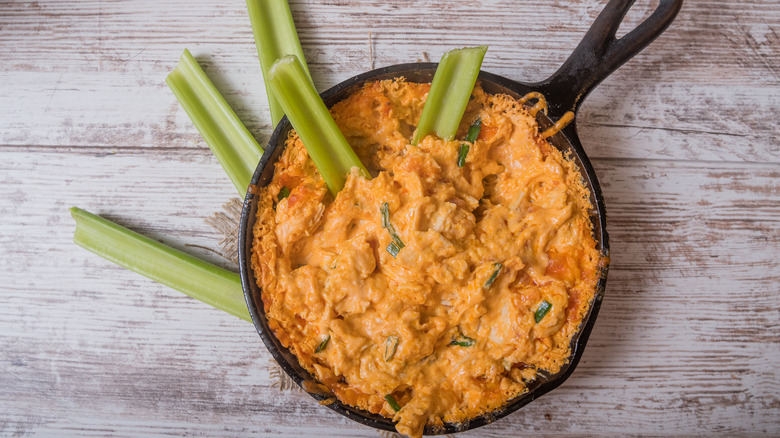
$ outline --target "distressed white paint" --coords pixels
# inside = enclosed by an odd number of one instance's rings
[[[270,134],[266,99],[243,2],[159,0],[155,1],[0,2],[0,277],[0,436],[50,435],[61,436],[379,436],[378,432],[330,412],[299,391],[277,390],[272,363],[252,326],[106,262],[71,243],[73,227],[67,207],[81,206],[224,266],[232,263],[192,244],[216,250],[221,236],[203,221],[236,193],[163,81],[187,46],[262,144]],[[604,82],[588,99],[579,120],[582,140],[600,177],[608,209],[612,262],[606,297],[596,327],[578,369],[564,385],[507,418],[462,436],[665,434],[779,435],[780,341],[780,131],[774,117],[780,110],[780,10],[772,0],[706,2],[688,0],[674,25],[648,49]],[[292,4],[304,49],[321,90],[370,67],[368,33],[372,32],[376,67],[438,56],[452,47],[490,43],[484,69],[521,80],[537,80],[551,73],[566,58],[604,2],[544,0],[527,7],[518,2],[309,0]],[[651,9],[640,0],[625,25],[636,24]]]

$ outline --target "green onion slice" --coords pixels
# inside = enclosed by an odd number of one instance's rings
[[[390,219],[389,206],[387,202],[385,202],[381,205],[380,210],[381,217],[382,223],[382,227],[388,229],[392,228],[392,223],[391,225]]]
[[[538,323],[544,318],[551,308],[553,306],[549,302],[545,300],[539,306],[535,312],[534,316],[536,324],[537,323]]]
[[[279,202],[280,200],[287,198],[290,194],[290,190],[286,187],[282,187],[279,192],[277,197]]]
[[[396,412],[400,411],[401,407],[391,394],[387,394],[384,398],[392,409]]]
[[[481,118],[478,118],[470,127],[466,136],[465,140],[469,142],[474,143],[476,140],[481,130]]]
[[[462,143],[460,146],[458,154],[457,163],[458,167],[463,167],[465,163],[466,157],[469,151],[470,147],[468,143]]]
[[[395,259],[399,252],[405,245],[398,235],[390,220],[389,206],[387,202],[384,202],[380,207],[380,211],[382,227],[386,229],[390,235],[392,240],[386,249]]]
[[[388,362],[393,359],[397,349],[399,341],[399,338],[395,336],[389,336],[386,340],[385,344],[384,361]]]
[[[453,336],[450,345],[452,346],[469,347],[473,346],[476,342],[476,340],[467,336],[466,336],[459,332],[458,336]]]
[[[346,182],[346,176],[353,167],[357,167],[365,178],[370,178],[369,173],[359,159],[336,124],[324,103],[316,91],[296,56],[288,55],[275,62],[268,72],[268,83],[303,143],[332,194],[336,196]]]
[[[504,266],[500,263],[495,263],[494,266],[494,271],[485,283],[483,287],[485,289],[489,289],[495,281],[503,267]]]
[[[274,63],[279,59],[287,55],[293,55],[297,56],[306,75],[310,78],[310,74],[304,56],[289,5],[287,0],[247,0],[247,7],[252,27],[267,94],[273,126],[276,126],[284,115],[284,110],[274,95],[269,84],[269,71]]]
[[[386,250],[395,258],[396,258],[398,254],[403,247],[403,243],[399,244],[394,241],[387,246]]]
[[[166,82],[226,172],[241,196],[245,194],[259,160],[263,153],[263,149],[251,135],[208,78],[188,50],[185,49],[176,68],[166,77]]]
[[[330,334],[328,334],[324,340],[318,345],[315,351],[315,353],[319,353],[323,351],[327,346],[331,338]]]
[[[483,59],[488,47],[484,46],[470,48],[456,49],[444,54],[434,75],[431,87],[412,142],[415,145],[426,136],[433,133],[444,140],[450,140],[454,138],[477,79]]]
[[[74,242],[86,249],[108,260],[186,294],[205,303],[245,320],[251,322],[247,308],[239,275],[175,249],[77,207],[73,207],[69,210],[76,223]]]

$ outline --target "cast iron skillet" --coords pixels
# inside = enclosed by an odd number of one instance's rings
[[[612,72],[648,45],[670,25],[682,5],[682,0],[663,0],[649,18],[619,40],[615,38],[619,25],[635,0],[610,0],[572,54],[554,75],[544,81],[532,84],[520,83],[488,72],[480,72],[479,80],[484,90],[490,93],[503,93],[518,98],[532,91],[539,91],[546,97],[549,108],[547,115],[539,111],[537,118],[542,129],[549,127],[567,111],[577,112],[588,93]],[[244,293],[252,320],[263,341],[277,362],[298,385],[315,379],[300,366],[295,356],[277,340],[269,328],[260,296],[262,292],[257,285],[251,265],[251,249],[256,212],[255,189],[246,194],[240,225],[239,246],[239,266]],[[425,434],[453,433],[475,428],[492,422],[513,412],[563,383],[573,372],[581,356],[596,319],[606,284],[607,268],[605,264],[598,281],[595,298],[580,328],[571,341],[572,354],[568,363],[555,375],[542,374],[528,386],[529,391],[509,401],[504,407],[458,424],[445,424],[443,428],[425,427]],[[576,123],[572,122],[560,132],[547,140],[561,151],[568,152],[577,165],[590,192],[590,198],[593,208],[590,212],[597,247],[607,261],[609,252],[604,201],[595,173],[578,139]],[[367,82],[404,76],[407,80],[417,82],[431,82],[437,63],[413,63],[389,66],[355,76],[333,87],[321,94],[327,106],[331,106],[358,90]],[[291,126],[285,116],[280,122],[273,133],[250,183],[258,188],[271,182],[275,165],[284,149],[284,143]],[[326,406],[338,413],[366,425],[393,432],[396,426],[390,419],[343,404],[338,400]],[[310,393],[315,399],[324,400],[332,396]]]

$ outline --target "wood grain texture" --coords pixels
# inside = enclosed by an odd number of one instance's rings
[[[102,260],[71,243],[74,226],[66,208],[75,204],[232,270],[234,263],[218,255],[220,233],[204,222],[236,192],[163,81],[187,46],[261,144],[272,129],[244,2],[164,0],[104,1],[0,2],[0,276],[0,436],[381,436],[317,404],[307,395],[291,388],[280,389],[276,368],[251,325]],[[578,120],[581,138],[599,176],[607,204],[613,261],[601,314],[576,373],[559,388],[502,421],[458,436],[749,435],[780,435],[780,155],[780,129],[774,119],[780,108],[780,11],[775,0],[705,2],[688,0],[674,25],[652,45],[599,86],[588,99]],[[376,67],[430,57],[433,61],[453,47],[490,43],[483,69],[520,80],[538,80],[552,73],[572,50],[605,2],[543,0],[528,8],[511,1],[406,1],[308,0],[291,4],[314,78],[321,90],[370,67],[368,31],[371,35]],[[651,11],[652,3],[639,0],[622,26],[628,30]]]

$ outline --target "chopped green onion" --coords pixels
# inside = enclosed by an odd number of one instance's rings
[[[474,143],[478,136],[481,129],[481,118],[478,118],[470,127],[467,134],[465,140],[471,143]],[[462,167],[465,165],[466,157],[469,151],[470,147],[468,143],[464,143],[460,145],[457,161],[457,166]]]
[[[86,249],[106,259],[179,291],[203,302],[247,321],[251,321],[247,308],[239,275],[199,259],[144,236],[87,211],[74,207],[69,210],[76,223],[74,242]]]
[[[279,192],[277,197],[278,199],[278,201],[280,201],[285,198],[287,198],[290,194],[290,190],[286,187],[282,187]]]
[[[476,340],[472,338],[466,336],[461,333],[457,337],[453,336],[450,345],[453,346],[469,347],[473,346],[476,342]]]
[[[346,175],[356,166],[365,178],[371,177],[339,129],[321,98],[317,93],[297,57],[293,55],[288,55],[275,62],[268,74],[268,82],[286,114],[299,136],[332,194],[336,196],[346,182]]]
[[[400,411],[401,407],[391,394],[387,394],[384,398],[392,409],[396,412]]]
[[[273,125],[276,126],[284,115],[284,111],[271,90],[269,83],[269,71],[274,63],[279,59],[287,55],[296,55],[301,63],[302,67],[309,79],[310,75],[296,30],[289,5],[287,0],[247,0],[247,7],[253,31],[266,89]]]
[[[425,105],[412,142],[415,145],[426,136],[433,133],[444,140],[450,140],[454,138],[475,84],[483,59],[488,47],[484,46],[470,48],[456,49],[444,54],[435,73]]]
[[[385,202],[380,206],[380,210],[382,225],[382,227],[387,230],[391,237],[392,241],[386,249],[395,258],[401,249],[405,246],[395,230],[390,220],[389,206],[387,202]]]
[[[465,163],[466,157],[470,148],[469,144],[467,143],[462,143],[459,150],[458,154],[457,163],[458,167],[463,167]]]
[[[319,353],[323,351],[327,346],[331,338],[330,334],[328,334],[324,340],[318,345],[315,351],[315,353]]]
[[[489,289],[492,285],[496,279],[503,267],[504,266],[500,263],[495,263],[494,266],[494,270],[492,274],[489,278],[485,283],[483,287],[485,289]]]
[[[399,338],[395,336],[389,336],[386,341],[385,346],[384,359],[387,363],[393,358],[396,352],[399,342]]]
[[[386,250],[395,258],[396,258],[398,254],[403,247],[403,243],[399,244],[394,241],[387,246]]]
[[[476,140],[481,130],[481,118],[478,118],[470,127],[466,136],[465,140],[469,142],[474,143]]]
[[[539,306],[535,312],[534,316],[536,324],[537,323],[538,323],[544,318],[551,308],[552,306],[550,303],[545,300]]]
[[[247,189],[264,149],[254,139],[205,74],[188,50],[185,49],[176,68],[166,78],[167,83],[186,112],[230,178],[240,195],[246,194]]]
[[[380,208],[381,217],[382,223],[382,227],[387,229],[392,227],[392,225],[390,221],[389,206],[387,202],[384,202]]]

